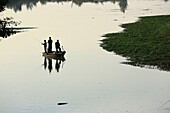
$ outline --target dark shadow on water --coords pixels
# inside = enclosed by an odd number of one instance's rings
[[[55,67],[55,68],[58,73],[61,65],[61,60],[56,60]]]
[[[170,71],[170,63],[166,63],[168,62],[160,64],[156,66],[152,65],[147,65],[141,64],[138,62],[132,62],[128,61],[130,62],[126,61],[128,62],[122,62],[120,63],[125,64],[139,67],[149,69],[157,69],[165,71]]]
[[[0,12],[4,11],[5,9],[6,4],[7,6],[7,2],[8,3],[10,2],[7,0],[0,0]]]
[[[53,66],[54,68],[53,61],[55,64],[55,69],[57,72],[58,74],[60,71],[61,66],[63,69],[63,66],[65,59],[53,59],[45,57],[44,56],[44,60],[43,67],[44,65],[44,70],[47,70],[47,68],[50,74],[53,70]]]
[[[1,29],[0,27],[0,37],[5,38],[6,38],[17,33],[24,32],[27,30],[25,29],[34,29],[37,27],[21,27],[19,28],[9,28]]]
[[[4,11],[5,9],[5,7],[4,6],[0,6],[0,12]]]
[[[26,6],[27,8],[27,9],[31,10],[35,7],[36,7],[38,3],[41,3],[42,5],[46,5],[46,4],[51,2],[55,3],[59,3],[70,2],[70,7],[73,7],[75,5],[79,6],[79,7],[83,5],[85,3],[101,4],[108,2],[114,3],[112,4],[118,3],[120,7],[120,9],[122,12],[126,12],[125,11],[127,8],[128,4],[127,0],[8,0],[7,8],[13,9],[15,12],[20,11],[22,11],[22,6]]]
[[[27,8],[27,9],[31,10],[35,7],[36,7],[38,3],[42,3],[40,4],[45,5],[48,3],[52,3],[51,2],[55,3],[59,3],[70,2],[70,6],[73,7],[74,5],[81,6],[85,3],[103,4],[104,3],[109,2],[114,3],[112,4],[118,3],[119,7],[120,7],[120,11],[125,12],[125,11],[127,8],[128,4],[128,0],[1,0],[0,3],[0,12],[4,10],[5,8],[6,7],[10,9],[12,9],[16,12],[18,11],[22,11],[22,6],[26,6]],[[163,1],[167,2],[170,0],[165,0]]]
[[[2,19],[0,19],[0,37],[5,38],[6,38],[12,35],[17,33],[26,31],[26,29],[35,29],[35,27],[15,27],[18,26],[21,22],[14,21],[12,17],[6,17]]]
[[[52,64],[52,59],[48,59],[48,69],[50,74],[52,70],[53,69]]]

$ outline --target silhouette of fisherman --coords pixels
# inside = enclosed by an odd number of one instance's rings
[[[51,38],[52,37],[49,37],[48,44],[48,53],[52,53],[52,42],[53,42]]]
[[[56,52],[61,52],[60,43],[58,39],[55,43]]]
[[[47,53],[47,43],[45,39],[43,44],[42,42],[42,45],[44,45],[44,52]]]

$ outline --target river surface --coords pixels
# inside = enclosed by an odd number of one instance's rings
[[[0,13],[0,17],[10,16],[17,20],[22,22],[21,26],[37,27],[37,29],[31,29],[24,32],[13,35],[0,41],[0,113],[170,113],[170,73],[154,69],[149,69],[131,66],[119,63],[126,60],[126,59],[102,49],[99,45],[103,34],[113,32],[118,32],[123,29],[118,26],[123,23],[133,22],[137,20],[139,16],[156,15],[161,15],[170,14],[170,2],[161,0],[129,0],[126,12],[125,13],[121,12],[117,2],[115,4],[108,2],[102,4],[86,3],[80,7],[75,5],[70,2],[56,3],[48,3],[45,5],[38,4],[29,11],[24,5],[21,11],[16,12],[11,9],[6,9],[4,12]],[[58,38],[67,52],[65,56],[66,60],[59,65],[56,60],[49,61],[42,56],[43,47],[41,43],[44,39],[48,39],[50,35],[55,43]],[[58,105],[58,103],[68,103],[64,105]]]

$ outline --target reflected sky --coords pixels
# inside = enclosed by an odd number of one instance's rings
[[[170,77],[168,72],[159,71],[154,69],[153,70],[119,64],[123,61],[127,61],[124,58],[105,51],[99,47],[101,36],[109,32],[117,32],[123,30],[118,26],[123,23],[132,22],[137,21],[139,16],[156,15],[169,14],[169,2],[165,3],[161,1],[135,1],[131,0],[128,1],[129,9],[124,13],[120,12],[119,6],[111,3],[99,4],[85,4],[80,7],[76,6],[73,8],[70,7],[70,3],[60,4],[49,3],[46,5],[42,5],[39,3],[31,10],[27,10],[27,7],[23,7],[22,11],[17,13],[11,9],[7,9],[1,13],[1,16],[11,16],[16,20],[22,21],[21,26],[36,26],[39,28],[25,32],[10,36],[12,38],[2,39],[0,43],[0,101],[0,112],[3,113],[71,113],[124,113],[168,113],[169,111],[163,108],[169,108],[168,104],[159,108],[163,104],[170,100]],[[41,44],[43,40],[48,38],[50,35],[55,42],[59,38],[61,44],[67,52],[66,57],[66,61],[63,68],[60,67],[59,74],[55,69],[55,60],[52,60],[52,70],[49,77],[48,60],[47,61],[46,70],[44,70],[44,57],[42,57],[43,46]],[[67,106],[57,106],[58,102],[68,102]],[[142,10],[148,8],[151,10]]]

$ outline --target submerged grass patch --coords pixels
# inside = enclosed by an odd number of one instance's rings
[[[124,29],[125,28],[122,32],[116,33],[105,34],[103,37],[107,37],[105,39],[101,40],[103,42],[99,45],[108,51],[112,52],[112,51],[119,55],[124,56],[122,57],[127,57],[130,62],[129,63],[129,64],[141,66],[148,65],[152,66],[156,66],[160,69],[163,70],[170,71],[170,15],[163,15],[161,16],[140,17],[139,21],[138,21],[134,23],[125,24],[121,25]]]

